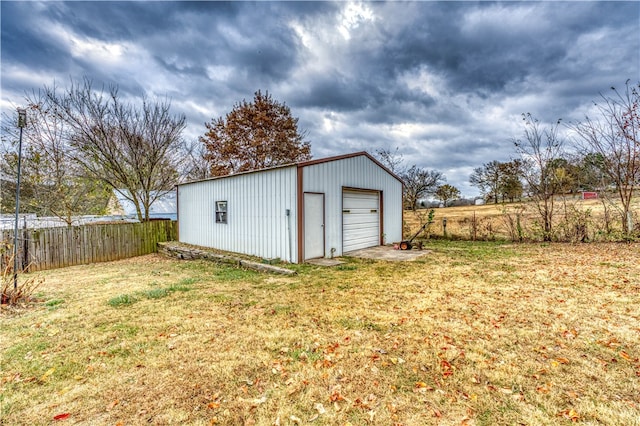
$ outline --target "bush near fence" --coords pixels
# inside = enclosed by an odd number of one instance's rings
[[[32,229],[18,229],[18,267],[26,272],[59,268],[68,266],[117,260],[157,252],[157,243],[176,240],[177,236],[177,222],[169,220],[155,220],[142,223],[127,223]],[[2,230],[0,234],[0,265],[3,269],[8,266],[8,260],[13,253],[14,230]]]

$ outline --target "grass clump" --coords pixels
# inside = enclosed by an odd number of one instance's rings
[[[177,284],[173,284],[166,287],[153,288],[148,290],[141,291],[131,294],[123,294],[109,300],[108,303],[110,306],[115,307],[131,305],[143,299],[160,299],[168,296],[174,292],[184,292],[192,290],[192,284],[196,283],[199,280],[196,278],[185,278],[180,280]],[[150,284],[155,287],[159,284],[155,281]]]
[[[133,304],[139,300],[135,295],[129,294],[122,294],[110,299],[107,303],[109,306],[114,307],[128,306]]]
[[[45,306],[49,307],[50,308],[55,308],[64,303],[64,299],[53,299],[46,302],[45,301]]]
[[[157,299],[165,297],[170,293],[168,289],[166,288],[158,288],[154,289],[148,290],[142,293],[142,296],[148,299]]]

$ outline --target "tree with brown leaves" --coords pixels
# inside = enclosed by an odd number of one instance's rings
[[[209,162],[212,176],[220,176],[303,161],[311,159],[310,143],[304,141],[304,133],[298,132],[298,118],[292,117],[289,107],[272,99],[268,91],[264,94],[257,90],[252,102],[243,101],[236,104],[225,118],[221,117],[205,124],[207,132],[199,138],[206,148],[205,159]]]
[[[181,151],[183,144],[181,133],[186,126],[186,117],[182,115],[172,115],[170,111],[170,101],[151,101],[143,97],[141,107],[122,100],[115,85],[106,90],[94,90],[91,81],[86,78],[79,82],[72,81],[71,86],[61,94],[56,93],[56,87],[45,87],[45,95],[52,111],[66,124],[65,137],[72,149],[74,159],[81,167],[85,175],[98,180],[117,191],[134,204],[139,221],[149,220],[150,207],[162,195],[172,191],[179,178],[178,172],[184,160]]]

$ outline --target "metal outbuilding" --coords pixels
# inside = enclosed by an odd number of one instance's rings
[[[402,181],[365,151],[349,154],[181,184],[177,189],[179,238],[180,242],[273,259],[278,258],[295,264],[313,258],[340,256],[350,251],[402,240]]]

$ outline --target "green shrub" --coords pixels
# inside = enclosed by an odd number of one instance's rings
[[[123,294],[113,298],[108,301],[108,304],[113,307],[125,306],[130,305],[138,301],[138,299],[133,295],[127,294]]]

